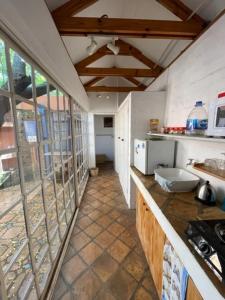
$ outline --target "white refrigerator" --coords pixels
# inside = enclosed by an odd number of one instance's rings
[[[134,165],[139,171],[145,175],[150,175],[154,174],[154,170],[160,166],[170,167],[174,167],[175,145],[175,141],[159,140],[144,140],[134,139]]]

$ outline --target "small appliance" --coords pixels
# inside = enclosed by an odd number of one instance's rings
[[[134,166],[141,172],[145,175],[150,175],[154,174],[154,170],[161,166],[170,167],[170,168],[174,166],[174,159],[175,141],[159,140],[146,140],[134,139]]]
[[[196,251],[204,260],[213,271],[218,278],[221,282],[225,283],[225,219],[220,219],[218,220],[208,220],[190,221],[186,233],[189,241]]]
[[[216,192],[214,188],[210,185],[209,181],[205,181],[198,189],[196,199],[204,204],[211,206],[215,206],[216,204]]]
[[[218,100],[214,102],[210,103],[209,107],[208,126],[207,135],[210,136],[218,136],[225,137],[225,92],[223,92],[218,95]]]

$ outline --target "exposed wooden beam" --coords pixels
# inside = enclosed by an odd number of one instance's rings
[[[88,87],[92,86],[104,78],[104,76],[102,77],[96,77],[92,79],[84,84],[84,87]]]
[[[61,35],[76,36],[76,35],[85,36],[92,34],[135,37],[144,38],[178,39],[193,39],[200,33],[203,28],[201,25],[192,21],[175,21],[155,20],[133,19],[105,18],[96,18],[74,17],[58,17],[54,19]]]
[[[145,89],[147,88],[147,86],[143,84],[136,79],[131,77],[124,77],[124,78],[137,86],[142,88]]]
[[[190,17],[193,12],[190,8],[185,5],[182,1],[178,0],[155,0],[158,2],[169,10],[175,15],[181,19],[181,20],[186,21]],[[191,19],[203,26],[207,25],[206,24],[205,20],[200,17],[199,15],[195,14],[194,14]]]
[[[141,62],[150,68],[153,69],[159,73],[161,73],[163,70],[164,69],[160,66],[159,66],[154,62],[143,54],[139,49],[128,43],[122,40],[118,40],[117,43],[118,46],[122,49],[123,47],[127,47],[128,49],[128,55],[130,55],[134,57]]]
[[[52,13],[53,18],[60,17],[70,17],[80,12],[86,8],[98,1],[96,0],[71,0],[67,2],[54,10]]]
[[[148,69],[142,69],[122,68],[89,68],[91,67],[87,68],[78,68],[77,71],[79,76],[106,76],[132,77],[157,77],[158,75],[158,73],[156,71]]]
[[[124,92],[139,91],[143,91],[143,88],[139,87],[128,87],[124,86],[124,87],[119,86],[121,87],[104,86],[90,86],[92,87],[87,87],[84,89],[88,92]]]
[[[98,50],[93,54],[87,57],[73,66],[75,66],[75,68],[79,69],[77,68],[82,68],[87,66],[99,59],[106,55],[106,52],[99,49],[100,50]],[[101,48],[105,48],[104,47],[106,48],[107,47],[105,46]]]

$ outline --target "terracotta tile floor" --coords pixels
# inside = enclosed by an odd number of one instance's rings
[[[139,241],[135,226],[135,211],[127,208],[122,192],[118,177],[110,165],[105,165],[100,168],[99,176],[90,178],[82,202],[76,223],[70,241],[60,274],[56,285],[54,299],[59,300],[75,299],[76,300],[125,300],[129,299],[136,300],[157,300],[158,298],[153,281],[149,272],[147,263]]]

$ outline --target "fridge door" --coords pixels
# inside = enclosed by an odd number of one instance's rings
[[[143,140],[135,139],[134,142],[134,165],[138,170],[144,174],[146,174],[147,164],[147,141]]]

